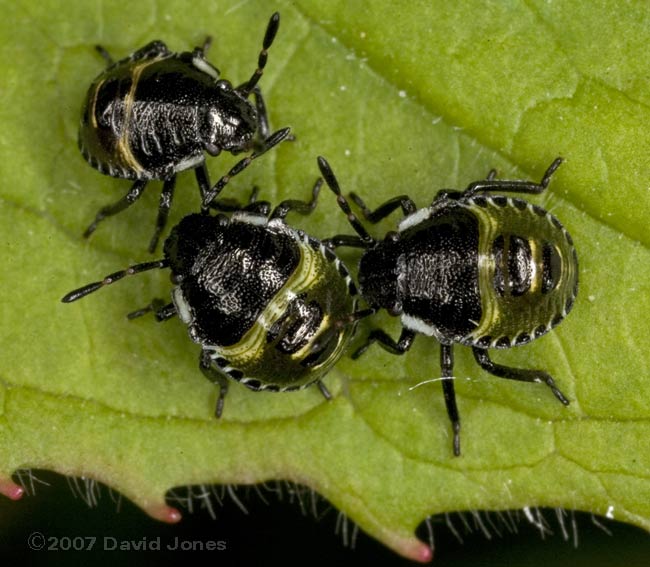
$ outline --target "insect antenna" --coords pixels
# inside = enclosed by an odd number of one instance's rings
[[[245,99],[255,87],[259,81],[262,75],[267,62],[268,54],[267,50],[271,47],[279,28],[280,16],[278,12],[275,12],[271,17],[268,24],[263,42],[263,47],[258,56],[258,66],[247,83],[237,88],[237,90]]]
[[[162,269],[167,268],[170,263],[165,259],[133,265],[126,269],[108,275],[100,281],[91,283],[74,290],[65,295],[61,300],[64,303],[70,303],[78,300],[98,290],[103,287],[111,284],[125,277],[137,274],[146,271],[156,269]]]
[[[244,158],[238,162],[214,185],[212,189],[203,196],[203,201],[202,208],[205,213],[208,210],[212,202],[219,194],[232,177],[240,173],[250,165],[252,161],[264,154],[270,149],[288,137],[291,128],[287,127],[275,132],[264,141],[263,148]]]
[[[359,236],[364,246],[372,245],[375,241],[362,224],[358,217],[353,213],[346,198],[342,193],[337,180],[327,160],[320,155],[317,160],[321,174],[332,191],[336,195],[338,204],[342,211],[345,213],[349,223]]]

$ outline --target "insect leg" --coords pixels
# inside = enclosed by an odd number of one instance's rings
[[[218,370],[214,367],[213,362],[208,351],[204,350],[200,353],[199,364],[200,369],[206,378],[219,387],[219,391],[218,398],[215,410],[215,417],[220,418],[223,412],[224,400],[228,390],[229,384],[227,378]]]
[[[411,347],[416,334],[414,331],[403,328],[397,343],[384,331],[380,329],[373,329],[370,333],[365,343],[352,354],[353,359],[359,358],[374,342],[378,342],[381,347],[392,354],[398,355],[402,355],[408,351]]]
[[[151,301],[151,303],[143,308],[127,314],[127,318],[130,320],[143,316],[150,312],[153,312],[157,322],[161,322],[169,319],[176,315],[177,313],[176,309],[173,303],[166,304],[163,299],[156,298]]]
[[[442,386],[445,403],[448,416],[452,425],[453,437],[453,451],[455,456],[460,456],[460,419],[457,407],[454,384],[453,371],[454,360],[453,355],[453,345],[440,344],[440,362],[442,377]]]
[[[340,234],[342,235],[336,235],[330,238],[321,241],[324,245],[331,249],[335,249],[339,247],[368,248],[368,243],[364,242],[359,236]]]
[[[314,211],[317,205],[318,196],[323,182],[323,178],[318,178],[312,189],[312,199],[308,202],[292,199],[283,201],[278,205],[275,208],[271,214],[272,219],[277,218],[284,219],[291,210],[303,215],[309,215]]]
[[[482,192],[515,192],[533,194],[538,194],[546,190],[554,173],[564,160],[558,156],[547,169],[539,184],[531,181],[511,180],[498,180],[494,179],[492,174],[489,174],[487,179],[470,183],[462,193],[462,197],[466,198]]]
[[[402,209],[404,216],[408,216],[418,210],[415,204],[408,196],[403,195],[390,199],[378,207],[375,211],[371,211],[360,197],[356,193],[352,192],[349,196],[361,210],[366,220],[374,224],[385,218],[399,207]]]
[[[477,363],[486,371],[498,377],[519,381],[539,383],[544,383],[550,388],[557,399],[565,405],[569,405],[569,401],[557,387],[553,378],[547,373],[540,370],[534,370],[513,368],[494,363],[489,357],[487,350],[475,347],[472,348]]]
[[[106,62],[108,67],[114,63],[114,60],[107,50],[102,46],[101,45],[97,45],[96,44],[95,49],[99,54]]]
[[[254,98],[258,121],[257,132],[259,139],[264,140],[270,135],[270,127],[268,114],[262,93],[260,88],[257,85],[252,91]]]
[[[173,198],[176,179],[176,175],[174,175],[165,181],[161,192],[155,230],[149,245],[149,252],[153,253],[157,246],[161,234],[167,222],[169,212]]]
[[[134,203],[142,194],[147,184],[147,180],[137,180],[131,187],[127,194],[118,201],[110,205],[102,207],[97,213],[95,219],[88,227],[83,234],[83,238],[88,238],[96,229],[99,222],[110,216],[114,215],[124,210]]]
[[[331,401],[333,398],[332,394],[329,391],[323,382],[319,379],[316,383],[319,389],[323,396],[327,401]]]

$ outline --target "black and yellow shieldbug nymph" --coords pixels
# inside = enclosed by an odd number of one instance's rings
[[[395,232],[389,232],[382,241],[374,239],[351,210],[329,165],[323,157],[318,159],[321,172],[358,236],[340,235],[328,240],[331,247],[348,246],[364,249],[358,268],[359,293],[373,310],[384,309],[401,320],[402,332],[397,342],[381,329],[372,330],[365,343],[352,356],[359,357],[374,341],[392,354],[401,355],[410,349],[417,333],[431,336],[439,342],[443,393],[454,435],[453,454],[460,455],[460,420],[456,402],[453,378],[453,345],[457,343],[471,347],[477,363],[488,372],[501,378],[546,384],[563,405],[569,403],[549,374],[543,371],[507,367],[493,362],[487,353],[490,348],[503,349],[525,344],[545,334],[564,319],[573,306],[578,290],[578,261],[572,238],[555,216],[538,206],[519,198],[508,197],[493,193],[510,192],[537,194],[546,190],[552,175],[562,162],[557,158],[546,171],[541,182],[496,180],[492,171],[486,180],[473,182],[463,191],[440,190],[429,207],[418,209],[408,196],[398,196],[371,211],[356,194],[350,194],[369,223],[376,223],[400,207],[404,215]]]
[[[258,59],[258,66],[248,81],[235,88],[226,80],[220,79],[220,71],[206,60],[210,39],[190,52],[173,53],[162,41],[153,41],[122,60],[114,62],[102,47],[97,48],[110,65],[90,85],[83,106],[78,141],[82,154],[91,166],[108,176],[135,180],[127,194],[115,203],[101,208],[85,232],[85,238],[93,233],[100,221],[127,208],[139,198],[150,180],[161,179],[163,183],[155,231],[148,248],[153,252],[166,222],[173,195],[177,172],[194,169],[203,202],[209,201],[216,196],[211,188],[204,153],[215,156],[224,151],[235,153],[256,149],[241,168],[286,137],[289,129],[281,137],[278,132],[270,137],[269,123],[261,92],[257,85],[267,61],[267,52],[279,28],[279,14],[275,13],[270,19]],[[251,93],[255,99],[254,105],[248,100]]]
[[[190,338],[201,347],[199,369],[220,389],[215,414],[221,415],[230,377],[253,390],[286,391],[302,389],[316,382],[327,399],[331,397],[321,380],[343,353],[353,333],[356,321],[371,312],[356,310],[356,289],[346,268],[332,251],[317,239],[287,225],[284,220],[290,210],[309,215],[315,207],[322,179],[314,187],[312,200],[308,203],[295,200],[284,201],[272,210],[268,202],[255,200],[255,192],[247,206],[225,202],[213,202],[214,207],[231,215],[199,213],[185,216],[164,242],[164,259],[135,265],[68,293],[61,301],[69,304],[127,276],[154,269],[170,268],[173,287],[170,303],[155,299],[149,306],[129,314],[130,319],[152,311],[159,322],[177,315],[188,327]]]

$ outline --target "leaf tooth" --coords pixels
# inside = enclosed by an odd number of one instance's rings
[[[2,494],[10,499],[15,501],[21,499],[25,491],[23,487],[13,482],[12,478],[4,478],[0,477],[0,494]]]
[[[169,506],[165,504],[153,504],[153,505],[145,507],[144,510],[148,515],[155,519],[171,524],[181,521],[182,515],[178,509]]]
[[[404,556],[414,561],[421,563],[428,563],[432,561],[433,557],[433,551],[430,546],[416,538],[413,538],[402,542],[402,544],[395,547],[395,550]]]

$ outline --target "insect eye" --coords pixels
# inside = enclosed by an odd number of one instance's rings
[[[221,89],[224,90],[231,90],[233,89],[232,85],[229,80],[222,79],[217,81],[216,86]]]

